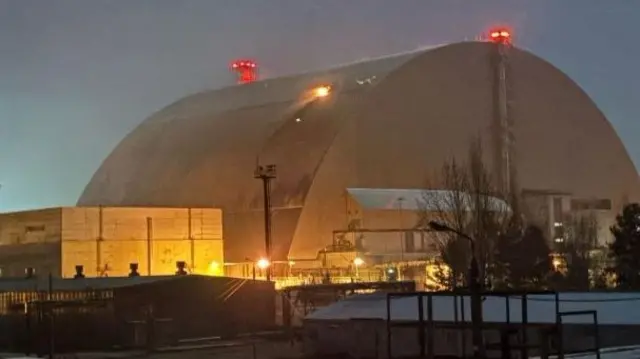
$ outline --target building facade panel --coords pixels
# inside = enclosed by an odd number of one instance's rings
[[[56,276],[73,277],[76,273],[76,266],[82,266],[86,276],[127,276],[130,272],[130,263],[137,263],[140,275],[150,275],[175,274],[177,261],[184,261],[188,272],[203,274],[222,274],[220,267],[224,262],[222,227],[222,213],[219,209],[197,208],[124,208],[102,207],[67,207],[56,209],[0,214],[1,229],[0,266],[3,276],[24,276],[26,268],[31,267],[38,273],[51,273]],[[38,227],[40,235],[36,237],[26,235],[32,227]]]

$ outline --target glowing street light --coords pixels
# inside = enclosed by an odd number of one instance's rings
[[[219,262],[213,261],[209,264],[207,271],[208,275],[215,276],[221,276],[222,274],[222,267]]]
[[[354,258],[353,263],[355,267],[355,273],[357,278],[359,278],[359,267],[361,266],[365,263],[363,259],[359,257],[355,257],[357,258]]]
[[[270,266],[270,264],[269,260],[265,258],[261,258],[261,259],[257,261],[257,265],[262,271]]]
[[[329,86],[318,86],[320,87],[316,87],[313,91],[314,96],[317,98],[327,97],[330,93],[331,91],[331,87]]]

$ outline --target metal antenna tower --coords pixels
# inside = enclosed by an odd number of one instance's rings
[[[513,120],[510,115],[509,78],[509,52],[511,45],[511,35],[509,31],[505,30],[493,30],[490,34],[490,38],[495,44],[494,58],[495,82],[495,106],[494,142],[495,156],[495,163],[497,179],[497,183],[502,194],[506,196],[515,193],[516,189],[515,184],[516,171],[515,164],[515,137],[513,133]]]

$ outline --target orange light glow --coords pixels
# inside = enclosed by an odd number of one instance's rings
[[[269,259],[263,258],[259,260],[258,260],[257,264],[258,268],[263,269],[265,269],[269,267],[270,265]]]
[[[490,31],[489,35],[492,41],[495,42],[499,42],[504,43],[509,42],[510,38],[511,40],[511,32],[505,29],[497,29],[495,30]]]
[[[314,96],[319,98],[328,96],[330,94],[331,90],[332,89],[328,86],[320,86],[316,88],[315,88],[313,94],[314,92]]]
[[[209,266],[207,270],[207,274],[213,276],[219,276],[223,275],[223,267],[218,262],[214,261],[212,261],[209,265]]]

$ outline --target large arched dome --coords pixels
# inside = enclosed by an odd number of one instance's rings
[[[464,42],[418,52],[358,63],[327,71],[274,79],[197,94],[180,100],[152,116],[126,137],[104,162],[82,194],[78,205],[170,206],[219,207],[223,209],[226,255],[229,260],[242,260],[262,253],[263,238],[261,185],[252,177],[256,162],[278,165],[278,176],[273,185],[274,257],[314,258],[317,251],[331,242],[332,231],[345,223],[345,188],[421,188],[449,156],[466,156],[470,137],[490,138],[494,107],[494,81],[491,58],[493,47],[490,43]],[[550,64],[527,52],[512,48],[509,55],[511,116],[514,121],[519,185],[525,189],[565,191],[586,197],[609,198],[618,206],[623,198],[640,199],[638,175],[624,147],[607,120],[585,93],[570,79]],[[304,95],[318,84],[332,84],[333,91],[330,97],[309,102]]]

